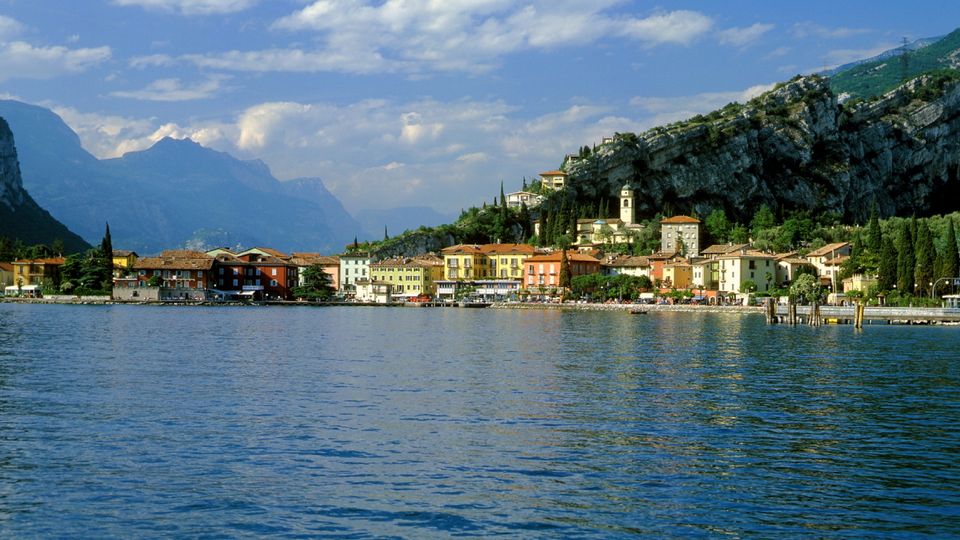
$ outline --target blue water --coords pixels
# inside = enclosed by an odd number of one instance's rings
[[[510,537],[902,537],[960,535],[960,328],[892,326],[844,327],[767,327],[760,316],[674,313],[629,314],[499,310],[370,308],[194,308],[119,306],[0,305],[0,537],[427,537],[500,535]]]

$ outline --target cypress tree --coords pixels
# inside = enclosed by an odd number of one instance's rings
[[[531,218],[528,207],[524,201],[521,201],[521,203],[517,218],[520,224],[523,237],[520,242],[526,242],[531,235]]]
[[[384,231],[384,241],[388,240],[389,239],[387,227],[385,224]]]
[[[874,202],[869,220],[868,227],[867,247],[871,253],[875,254],[875,255],[880,253],[882,248],[882,236],[879,221],[877,204],[874,199]]]
[[[504,211],[507,209],[507,203],[506,198],[504,192],[504,185],[502,180],[501,179],[500,192],[500,196],[501,206]]]
[[[915,265],[914,246],[910,222],[904,221],[900,228],[896,247],[898,255],[897,262],[897,287],[902,294],[911,294],[913,290]]]
[[[958,251],[955,226],[952,218],[947,217],[948,223],[946,230],[946,239],[940,277],[953,278],[960,277],[960,251]]]
[[[917,239],[915,267],[914,276],[917,294],[924,296],[929,295],[931,285],[934,278],[933,268],[935,263],[935,248],[933,243],[932,234],[925,219],[917,224]]]
[[[878,288],[883,291],[891,291],[897,282],[898,255],[891,233],[882,238],[881,257],[879,262],[878,275]]]
[[[570,287],[572,279],[572,274],[568,258],[567,250],[567,246],[564,242],[560,247],[561,251],[560,271],[559,280],[559,287],[562,289],[566,289]]]
[[[101,243],[100,255],[102,268],[101,273],[101,290],[112,290],[113,266],[113,255],[112,240],[109,226],[106,222],[105,233]]]
[[[539,235],[538,239],[540,245],[547,245],[546,241],[547,233],[547,212],[545,208],[541,208],[538,219],[538,223]]]

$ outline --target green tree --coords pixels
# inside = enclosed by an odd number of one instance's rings
[[[917,226],[917,239],[915,268],[914,277],[916,286],[916,292],[922,296],[926,296],[930,293],[930,289],[934,278],[934,267],[936,255],[931,232],[926,220],[920,220]]]
[[[940,267],[940,275],[937,277],[960,277],[960,251],[958,251],[957,241],[954,220],[948,216],[947,218],[947,225],[945,233],[945,239],[942,260]]]
[[[898,254],[897,263],[897,287],[901,295],[911,294],[913,290],[915,265],[914,247],[914,243],[909,222],[904,221],[901,225],[897,241],[896,249]]]
[[[733,242],[739,244],[747,243],[749,240],[750,232],[746,227],[739,223],[738,223],[733,226],[730,232],[729,239]]]
[[[331,276],[324,271],[322,265],[318,264],[313,264],[304,269],[303,274],[303,285],[295,287],[291,291],[295,297],[310,300],[314,300],[327,299],[333,296],[334,292]]]
[[[876,200],[874,200],[868,224],[867,249],[875,254],[879,254],[882,249],[882,235],[879,222],[878,211]]]
[[[522,233],[521,233],[523,237],[520,242],[526,242],[532,235],[532,219],[528,208],[525,202],[521,202],[520,208],[517,217]]]
[[[766,204],[762,204],[754,215],[754,216],[751,222],[751,231],[755,237],[759,231],[770,229],[776,226],[776,218],[771,209]]]
[[[898,255],[891,233],[883,236],[882,243],[881,254],[878,271],[878,288],[882,291],[891,291],[897,283]]]
[[[805,300],[809,302],[819,301],[823,298],[824,290],[817,279],[813,275],[804,273],[796,277],[790,287],[790,296],[796,300]]]
[[[113,282],[113,254],[112,241],[109,223],[105,224],[105,233],[101,243],[100,253],[101,276],[99,289],[102,291],[110,291],[112,294]]]
[[[722,208],[717,208],[710,212],[706,218],[704,224],[710,242],[715,243],[728,243],[732,225]]]
[[[570,288],[572,279],[572,274],[568,257],[566,244],[560,246],[561,251],[560,272],[558,284],[560,288],[564,289],[566,288]]]

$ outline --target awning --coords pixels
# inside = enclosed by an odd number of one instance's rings
[[[15,285],[11,286],[4,287],[6,292],[13,292],[15,293],[19,291],[36,291],[40,289],[40,285],[25,285],[21,287]]]

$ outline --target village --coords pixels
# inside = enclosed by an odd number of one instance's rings
[[[702,246],[703,228],[699,218],[679,214],[660,220],[660,251],[644,256],[616,253],[606,248],[630,240],[629,232],[644,227],[636,221],[634,189],[627,183],[619,193],[619,218],[576,220],[576,242],[565,250],[522,243],[459,244],[420,256],[377,259],[353,245],[337,256],[306,252],[285,253],[265,246],[239,250],[218,248],[206,251],[167,250],[158,255],[141,257],[128,250],[113,250],[113,301],[152,302],[295,301],[297,288],[306,285],[310,267],[322,270],[330,294],[324,300],[376,304],[444,302],[556,302],[562,300],[602,300],[618,302],[717,304],[749,305],[753,299],[790,284],[801,273],[811,274],[829,295],[828,303],[844,303],[845,293],[867,290],[877,279],[859,274],[839,280],[840,267],[851,254],[850,242],[831,243],[800,256],[797,252],[774,253],[757,250],[748,243],[731,243]],[[51,290],[65,261],[61,256],[0,263],[0,278],[7,296],[72,298]],[[591,282],[579,276],[634,277],[629,288],[619,290],[616,297],[578,284]],[[543,195],[524,191],[507,194],[505,200],[512,208],[523,204],[535,208]],[[541,173],[540,185],[548,189],[563,189],[565,176],[561,170]],[[560,281],[565,270],[575,286]]]

